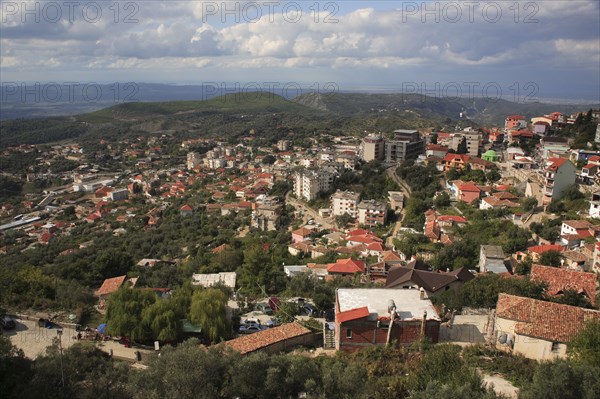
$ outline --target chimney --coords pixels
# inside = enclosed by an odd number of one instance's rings
[[[422,322],[421,327],[421,337],[425,337],[426,325],[427,313],[426,309],[423,314]]]
[[[425,298],[425,291],[422,286],[419,291],[420,291],[420,300],[424,300]]]

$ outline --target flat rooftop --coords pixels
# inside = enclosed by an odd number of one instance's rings
[[[421,320],[424,311],[427,311],[427,320],[440,320],[438,315],[430,300],[426,298],[420,300],[420,291],[415,289],[360,289],[341,288],[337,290],[337,301],[341,312],[342,312],[367,306],[370,313],[370,318],[375,319],[379,316],[388,315],[388,304],[390,299],[394,301],[399,315],[402,320],[407,320],[414,319]]]

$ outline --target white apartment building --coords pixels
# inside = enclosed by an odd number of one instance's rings
[[[343,191],[337,190],[331,197],[330,202],[331,216],[339,216],[347,214],[355,218],[357,217],[357,206],[359,202],[360,198],[360,194],[348,191]]]
[[[296,172],[294,180],[294,193],[298,198],[302,198],[308,201],[315,200],[320,192],[326,192],[330,190],[335,175],[326,169],[322,169],[318,170],[305,170]]]
[[[385,225],[387,217],[387,203],[383,203],[378,201],[372,200],[363,200],[357,205],[358,211],[358,222],[363,225],[368,226]]]
[[[192,170],[196,168],[201,165],[202,160],[200,155],[196,152],[189,152],[187,155],[187,168],[188,170]]]
[[[359,153],[360,158],[366,162],[377,160],[384,160],[385,140],[381,135],[377,134],[370,134],[363,139],[360,146]]]
[[[543,202],[546,206],[548,204],[553,200],[561,199],[568,188],[575,184],[576,178],[576,167],[567,158],[548,158],[545,163],[545,166],[541,172],[542,192],[544,196]]]

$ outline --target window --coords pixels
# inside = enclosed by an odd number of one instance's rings
[[[551,349],[552,352],[558,352],[559,350],[559,344],[560,346],[559,342],[552,342]]]
[[[347,339],[351,339],[352,337],[352,330],[351,328],[347,328],[346,331],[346,337]]]

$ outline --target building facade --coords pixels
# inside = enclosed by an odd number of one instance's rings
[[[331,216],[339,216],[347,214],[355,218],[357,217],[358,211],[357,205],[358,205],[360,198],[360,194],[348,191],[341,191],[339,190],[331,196],[330,203]]]

